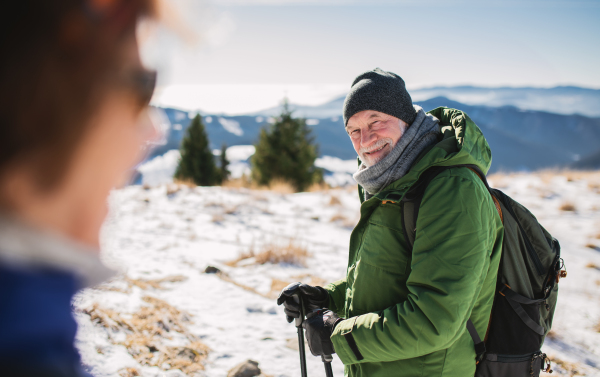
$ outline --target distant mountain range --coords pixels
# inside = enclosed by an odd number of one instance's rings
[[[454,101],[469,105],[478,105],[496,107],[513,106],[523,110],[534,110],[566,115],[578,114],[591,117],[600,117],[600,90],[568,86],[549,88],[512,88],[508,87],[490,88],[467,86],[458,86],[454,87],[438,87],[415,89],[409,91],[414,102],[420,102],[437,97],[444,97]],[[341,115],[345,95],[319,106],[295,106],[296,114],[306,118],[321,118],[337,116]],[[277,107],[257,112],[251,115],[276,115],[281,110]]]
[[[600,118],[574,114],[569,115],[537,110],[527,110],[514,106],[495,106],[463,103],[441,96],[420,100],[418,96],[425,95],[424,89],[413,94],[414,102],[428,111],[441,105],[465,111],[482,130],[491,147],[493,156],[492,171],[534,170],[543,168],[568,167],[591,169],[600,169]],[[320,156],[327,155],[345,159],[354,159],[356,155],[345,132],[341,115],[343,97],[319,106],[293,106],[296,115],[306,117],[319,146]],[[278,108],[243,116],[204,115],[205,126],[213,149],[219,149],[224,142],[227,146],[255,144],[260,128],[267,125],[272,116],[276,116],[282,109]],[[572,91],[577,94],[572,98],[584,98],[589,107],[578,105],[579,113],[600,113],[600,91],[579,88],[563,87],[550,89],[516,89],[504,88],[494,89],[498,93],[490,103],[516,102],[519,97],[511,98],[505,93],[511,90],[528,99],[529,104],[542,103],[554,93],[556,103],[557,93],[563,93],[563,106],[567,99],[566,93]],[[164,110],[172,125],[166,144],[156,149],[152,155],[160,155],[171,149],[177,149],[190,121],[188,113],[177,109],[165,108]],[[476,98],[475,93],[489,91],[493,89],[465,87],[452,88],[430,88],[427,93],[453,89],[456,93],[466,93]],[[535,91],[543,91],[539,99],[535,97]],[[589,105],[598,100],[598,105]]]

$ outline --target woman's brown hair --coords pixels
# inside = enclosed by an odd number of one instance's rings
[[[49,189],[58,183],[67,169],[78,142],[82,138],[99,103],[110,89],[119,73],[124,40],[133,35],[138,20],[142,17],[152,15],[154,10],[153,2],[149,0],[19,0],[7,2],[0,13],[0,116],[0,179],[4,179],[7,169],[17,162],[31,163],[35,170],[37,182],[41,188]]]

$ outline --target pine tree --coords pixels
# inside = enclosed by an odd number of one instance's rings
[[[318,148],[304,119],[293,117],[286,100],[284,101],[283,110],[277,120],[271,127],[261,129],[258,142],[255,146],[256,150],[251,159],[252,169],[252,179],[260,185],[267,185],[274,180],[282,180],[288,182],[299,191],[306,190],[312,183],[318,183],[322,181],[322,170],[315,167],[314,163],[318,155]]]
[[[188,128],[185,136],[182,141],[181,148],[181,159],[174,175],[175,179],[190,180],[201,186],[211,186],[220,183],[220,175],[215,163],[214,158],[209,146],[209,141],[200,115],[196,115]]]
[[[221,184],[229,179],[229,173],[228,168],[229,162],[226,154],[227,146],[224,142],[221,149],[220,160],[220,176]]]

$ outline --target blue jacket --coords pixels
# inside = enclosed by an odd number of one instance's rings
[[[79,284],[75,276],[71,273],[48,270],[42,271],[28,270],[0,265],[0,365],[2,370],[13,376],[81,376],[80,367],[80,357],[74,346],[74,342],[77,326],[72,314],[71,301],[78,288]]]

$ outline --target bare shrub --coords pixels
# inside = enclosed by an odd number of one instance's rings
[[[575,212],[576,210],[576,208],[574,204],[570,202],[565,202],[558,208],[562,211],[569,212]]]
[[[593,250],[600,251],[600,247],[590,243],[586,244],[586,247],[591,249]]]
[[[82,312],[89,315],[93,323],[116,332],[126,333],[125,341],[117,341],[109,335],[113,344],[125,346],[128,352],[141,365],[156,367],[164,371],[175,369],[179,369],[186,374],[192,374],[204,370],[203,362],[208,355],[209,348],[187,329],[187,325],[191,323],[190,315],[157,298],[145,295],[142,299],[147,305],[142,306],[137,312],[123,315],[113,310],[101,307],[97,302]],[[172,340],[173,334],[179,334],[183,339],[185,344],[177,346],[168,345]],[[133,367],[122,371],[122,376],[136,376],[137,371]]]
[[[587,268],[598,269],[598,267],[595,263],[591,262],[587,263],[585,267]]]

